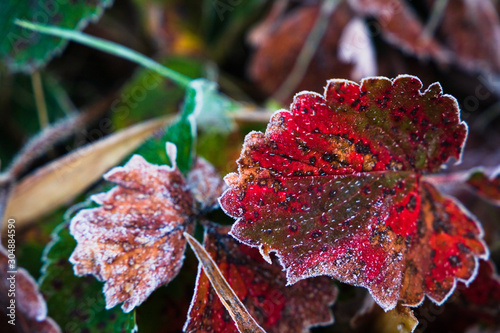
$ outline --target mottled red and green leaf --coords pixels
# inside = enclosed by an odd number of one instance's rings
[[[467,184],[473,188],[479,195],[497,205],[500,205],[500,170],[498,170],[490,177],[482,170],[476,170],[468,177]]]
[[[346,80],[329,80],[324,96],[308,92],[297,94],[289,111],[280,111],[273,115],[265,133],[253,132],[246,137],[242,153],[238,163],[238,173],[228,174],[225,179],[229,187],[220,200],[222,208],[237,220],[231,232],[234,237],[251,246],[258,246],[264,257],[269,260],[269,253],[275,251],[287,273],[288,282],[293,283],[311,276],[329,275],[344,282],[368,288],[378,304],[387,310],[395,307],[398,301],[408,305],[418,305],[426,294],[438,303],[443,302],[455,287],[456,279],[471,281],[477,269],[477,257],[487,257],[487,250],[481,239],[482,230],[475,220],[453,199],[440,195],[431,184],[426,182],[422,175],[437,171],[450,159],[460,160],[467,133],[466,125],[459,118],[458,105],[453,97],[443,94],[439,84],[434,84],[421,93],[422,84],[416,77],[401,76],[391,81],[381,77],[366,79],[360,85]]]

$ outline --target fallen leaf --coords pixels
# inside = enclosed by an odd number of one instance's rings
[[[40,293],[37,284],[27,271],[22,268],[18,268],[9,261],[9,254],[5,248],[0,245],[0,303],[2,311],[7,317],[2,318],[2,327],[7,325],[16,332],[49,333],[60,333],[61,331],[57,324],[51,318],[47,316],[47,307],[44,299]],[[5,323],[13,319],[14,326],[11,326]],[[9,309],[11,306],[14,310]],[[15,303],[11,303],[14,299]],[[8,295],[15,295],[12,297]]]
[[[379,305],[387,311],[395,307],[399,299],[405,305],[417,306],[426,295],[438,304],[444,302],[454,289],[457,280],[469,282],[474,278],[479,258],[487,259],[488,251],[482,239],[482,229],[472,216],[455,200],[441,195],[422,175],[440,170],[449,159],[460,159],[467,132],[466,125],[460,121],[457,102],[452,96],[442,94],[440,84],[434,84],[422,93],[420,79],[410,76],[400,76],[393,80],[381,77],[365,79],[360,85],[347,80],[329,80],[324,96],[304,91],[296,96],[290,110],[274,113],[265,133],[252,132],[246,138],[238,165],[238,172],[227,175],[225,180],[229,187],[220,200],[221,207],[231,216],[237,219],[230,234],[246,244],[257,247],[268,262],[270,252],[275,252],[286,271],[289,285],[312,276],[328,275],[343,282],[367,288]]]
[[[70,231],[79,243],[70,258],[76,275],[92,274],[105,283],[104,292],[106,299],[106,308],[111,308],[124,301],[123,310],[128,312],[141,303],[158,287],[167,283],[176,276],[182,265],[186,243],[183,232],[192,230],[193,200],[184,178],[174,163],[173,167],[152,165],[139,155],[134,155],[124,167],[116,167],[107,173],[104,178],[118,185],[107,192],[91,196],[101,207],[82,210],[71,220]],[[167,150],[171,161],[175,161],[175,146],[167,144]]]
[[[250,313],[267,332],[309,332],[310,327],[322,325],[327,325],[333,323],[333,317],[329,308],[335,301],[337,292],[335,287],[329,278],[322,277],[300,282],[292,286],[286,286],[286,277],[277,263],[272,265],[264,261],[256,250],[238,242],[228,234],[230,227],[226,227],[211,225],[205,229],[204,245],[205,249],[214,260],[231,287]],[[238,332],[228,313],[215,295],[215,290],[211,287],[204,270],[200,264],[197,281],[197,285],[185,327],[185,332]]]

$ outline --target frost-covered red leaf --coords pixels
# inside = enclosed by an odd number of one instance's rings
[[[500,278],[496,273],[494,265],[491,261],[482,261],[476,278],[468,287],[464,284],[459,284],[458,288],[467,301],[475,305],[492,310],[493,310],[495,314],[500,314]]]
[[[361,85],[345,80],[329,80],[324,96],[307,92],[296,95],[290,111],[278,111],[272,118],[265,133],[253,132],[247,136],[238,164],[240,172],[227,175],[225,179],[229,187],[220,200],[222,208],[237,220],[231,232],[237,239],[251,246],[258,246],[264,257],[269,260],[269,253],[275,251],[287,273],[288,282],[293,283],[312,276],[329,275],[344,282],[368,288],[375,300],[386,310],[394,308],[399,300],[406,305],[418,305],[426,294],[437,303],[443,302],[454,289],[457,278],[466,281],[472,280],[477,269],[477,258],[487,258],[487,249],[482,240],[482,230],[475,220],[454,200],[442,195],[421,175],[439,170],[450,158],[460,159],[467,132],[466,125],[460,121],[457,102],[452,96],[442,94],[440,84],[434,84],[421,93],[422,84],[416,77],[400,76],[392,81],[382,77],[363,80]]]
[[[462,283],[457,283],[457,291],[450,299],[443,308],[437,309],[431,305],[431,307],[423,307],[416,311],[419,317],[425,319],[419,329],[426,332],[500,332],[500,278],[495,272],[494,264],[490,261],[481,261],[477,275],[473,282],[467,286]]]
[[[286,286],[286,277],[278,264],[271,265],[265,262],[256,250],[238,242],[228,234],[229,228],[212,226],[206,229],[204,244],[207,251],[215,261],[228,282],[251,314],[262,327],[268,332],[308,332],[310,327],[332,323],[333,319],[329,306],[336,300],[336,288],[328,278],[317,278],[312,280],[302,281],[293,286]],[[216,293],[200,265],[197,281],[197,285],[185,327],[185,332],[238,332],[231,318]]]
[[[186,243],[183,232],[192,230],[193,200],[185,180],[174,164],[174,167],[152,165],[138,155],[134,155],[124,167],[117,167],[108,172],[104,178],[118,185],[108,192],[95,195],[91,198],[101,207],[80,211],[71,221],[70,230],[78,244],[70,259],[77,275],[93,274],[100,280],[106,281],[104,288],[107,309],[123,301],[123,311],[128,312],[141,303],[158,287],[169,282],[176,276],[182,265]]]
[[[60,328],[51,318],[47,316],[47,307],[44,298],[40,293],[37,284],[27,271],[22,268],[18,268],[11,266],[16,264],[9,261],[9,255],[4,247],[0,245],[0,304],[2,308],[2,321],[0,328],[8,327],[21,332],[46,333],[57,333],[61,332]],[[18,270],[16,274],[10,272]],[[12,299],[14,302],[12,306]],[[13,324],[9,323],[11,320]]]
[[[467,184],[473,188],[479,195],[488,200],[496,204],[496,205],[500,205],[500,168],[490,177],[481,170],[477,170],[472,173],[467,180]]]

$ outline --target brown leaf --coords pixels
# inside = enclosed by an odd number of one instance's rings
[[[36,283],[26,270],[15,267],[15,263],[9,261],[9,254],[4,247],[0,245],[0,304],[2,308],[2,312],[6,312],[7,318],[2,318],[2,321],[9,321],[14,319],[15,326],[9,328],[17,329],[20,332],[45,333],[59,333],[61,331],[57,324],[49,317],[47,317],[47,307],[45,301],[39,291]],[[9,316],[12,312],[13,316]],[[13,272],[17,269],[16,273]],[[9,309],[10,306],[13,310]]]
[[[288,76],[296,61],[297,57],[317,20],[319,11],[319,5],[312,6],[300,6],[285,13],[269,28],[269,20],[264,19],[264,29],[259,30],[258,37],[253,36],[260,44],[256,45],[256,49],[250,64],[250,75],[264,92],[271,94],[278,89]],[[336,7],[328,22],[328,26],[302,80],[293,91],[306,90],[322,90],[323,82],[332,77],[350,77],[351,65],[347,62],[341,61],[338,57],[340,39],[344,28],[353,16],[347,4],[343,2]],[[271,11],[270,16],[274,17],[276,13]],[[275,6],[280,6],[278,1]]]
[[[377,24],[374,29],[374,34],[380,34],[387,42],[392,44],[406,52],[421,58],[433,57],[442,63],[448,62],[448,56],[444,49],[434,40],[424,36],[424,27],[412,9],[402,0],[348,0],[349,4],[358,15],[367,17],[369,16],[373,17],[377,20]]]
[[[117,167],[105,174],[106,179],[118,185],[106,193],[97,194],[91,198],[101,207],[80,211],[71,221],[70,232],[79,243],[70,258],[77,275],[93,274],[100,280],[106,281],[104,288],[107,309],[123,301],[123,311],[128,312],[141,303],[158,287],[171,281],[178,274],[183,262],[186,242],[182,232],[192,232],[193,200],[185,180],[175,165],[173,167],[152,165],[138,155],[134,155],[124,167]],[[167,150],[172,161],[175,161],[175,146],[167,143]]]
[[[448,2],[443,16],[440,30],[448,47],[453,51],[457,61],[466,69],[472,71],[482,70],[487,73],[494,72],[500,75],[500,22],[498,14],[493,4],[490,0],[476,0],[472,1],[458,0]]]

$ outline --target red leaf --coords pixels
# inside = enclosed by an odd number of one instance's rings
[[[466,183],[471,186],[479,195],[497,205],[500,205],[500,168],[489,178],[482,170],[477,170],[470,175]]]
[[[255,319],[268,332],[308,332],[310,327],[333,323],[333,318],[329,308],[336,298],[336,289],[329,279],[319,278],[314,280],[302,281],[291,287],[286,287],[286,278],[279,265],[270,265],[263,260],[257,251],[238,242],[228,235],[229,227],[217,227],[213,226],[206,229],[204,245],[207,251],[215,261],[230,285]],[[216,294],[203,270],[200,265],[197,281],[197,285],[185,327],[185,332],[238,332],[231,318]]]
[[[40,293],[37,285],[35,281],[26,270],[10,266],[8,253],[4,247],[0,245],[0,303],[2,310],[7,316],[3,316],[1,325],[3,328],[5,323],[12,320],[16,325],[9,328],[18,328],[20,332],[47,333],[57,333],[61,332],[60,328],[51,318],[47,316],[47,307],[44,299]],[[12,306],[12,300],[14,300],[13,307],[13,312],[8,308]],[[17,273],[9,273],[16,270],[17,268]],[[9,316],[12,312],[13,316]],[[9,296],[14,294],[14,297]]]
[[[461,282],[457,284],[457,291],[449,300],[444,307],[437,309],[432,305],[420,308],[416,313],[418,317],[423,318],[423,327],[419,327],[420,330],[427,332],[500,332],[500,280],[491,261],[481,261],[477,275],[474,281],[467,286]]]
[[[467,286],[461,283],[458,287],[462,294],[467,300],[469,302],[476,305],[486,307],[492,309],[497,313],[500,313],[500,277],[496,274],[494,266],[491,261],[482,261],[476,278],[471,284]]]
[[[182,266],[186,242],[182,232],[192,230],[193,200],[183,176],[176,167],[159,166],[150,164],[138,155],[134,155],[124,167],[116,167],[105,175],[106,179],[119,185],[109,191],[92,197],[101,207],[82,210],[72,219],[70,229],[78,244],[70,258],[77,275],[93,274],[100,280],[106,281],[104,288],[107,309],[121,302],[125,302],[122,307],[124,311],[128,312],[141,303],[158,287],[171,281],[177,274]]]
[[[422,84],[416,77],[401,76],[392,81],[381,77],[363,80],[361,85],[345,80],[329,80],[324,96],[306,92],[296,95],[290,111],[280,111],[273,116],[265,134],[253,132],[247,136],[238,165],[239,174],[228,174],[225,179],[230,188],[220,199],[221,207],[237,220],[231,232],[237,239],[251,246],[257,246],[268,261],[270,252],[276,252],[287,273],[288,282],[293,283],[311,276],[328,275],[344,282],[368,288],[376,301],[386,310],[395,307],[398,299],[407,305],[418,305],[426,294],[438,303],[443,302],[455,288],[455,278],[470,281],[474,277],[477,266],[477,257],[487,258],[487,249],[481,239],[482,231],[474,219],[453,199],[442,196],[422,177],[423,173],[436,171],[451,158],[460,159],[467,132],[465,124],[460,121],[457,103],[451,96],[443,95],[439,84],[433,84],[424,93],[420,92]]]

